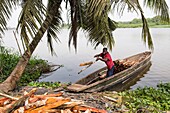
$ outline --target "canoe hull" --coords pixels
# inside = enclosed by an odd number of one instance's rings
[[[128,79],[133,76],[138,75],[146,69],[150,63],[151,56],[151,52],[144,52],[139,54],[123,59],[124,60],[131,60],[131,62],[136,60],[136,61],[143,57],[143,58],[140,62],[135,64],[129,68],[122,71],[112,76],[95,82],[90,84],[88,84],[89,82],[96,78],[98,78],[98,73],[100,73],[102,71],[107,69],[107,67],[102,68],[85,77],[78,81],[74,84],[71,85],[67,87],[68,90],[76,92],[91,92],[102,91],[111,87],[114,87],[114,85],[124,82]],[[146,55],[145,56],[145,57],[142,56]]]
[[[122,82],[119,83],[113,86],[109,87],[106,89],[104,90],[113,91],[119,91],[117,92],[126,90],[130,89],[130,86],[132,86],[136,84],[136,82],[140,80],[140,78],[144,77],[144,74],[148,71],[149,71],[150,68],[152,64],[150,61],[149,64],[142,70],[138,72],[140,73],[134,74]]]

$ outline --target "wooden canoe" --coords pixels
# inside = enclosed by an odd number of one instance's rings
[[[151,56],[151,52],[150,51],[146,51],[129,57],[124,59],[114,61],[115,63],[115,74],[112,76],[107,78],[101,79],[99,77],[99,73],[103,72],[107,70],[107,67],[104,67],[90,74],[67,87],[67,88],[69,91],[78,92],[91,92],[102,91],[109,88],[109,87],[113,87],[118,84],[124,82],[130,78],[131,77],[135,75],[137,75],[144,71],[148,66],[150,63]],[[123,66],[123,70],[122,68],[121,66]]]

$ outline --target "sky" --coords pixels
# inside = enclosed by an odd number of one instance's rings
[[[112,17],[110,18],[116,21],[130,21],[134,19],[135,18],[140,18],[140,14],[136,14],[134,11],[134,13],[128,12],[126,9],[125,12],[124,11],[123,16],[120,17],[118,14],[114,14],[114,16],[112,16],[112,14],[108,16]],[[9,20],[8,27],[16,27],[17,25],[18,18],[21,10],[21,8],[16,9],[18,10],[13,11],[12,16],[13,17]],[[147,18],[151,18],[155,16],[156,16],[149,8],[143,7],[143,0],[139,0],[140,3],[143,9],[145,17]],[[67,22],[67,18],[65,9],[63,7],[63,12],[64,12],[62,16],[64,21]],[[170,9],[170,0],[166,0],[167,3]],[[62,5],[64,6],[64,2]]]
[[[135,18],[141,18],[140,13],[138,14],[134,13],[136,12],[132,13],[127,11],[125,11],[123,15],[124,16],[119,17],[121,16],[115,15],[114,14],[113,20],[120,21],[130,21],[134,19]],[[157,15],[153,13],[155,12],[151,11],[152,10],[143,6],[143,0],[139,0],[139,4],[140,2],[142,9],[143,7],[144,14],[146,18],[151,18],[155,16]],[[164,0],[166,1],[168,6],[169,6],[169,10],[170,8],[170,0]]]

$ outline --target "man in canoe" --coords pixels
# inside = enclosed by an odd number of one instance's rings
[[[96,61],[100,60],[106,63],[107,67],[107,69],[108,69],[106,74],[101,75],[100,78],[103,78],[112,76],[114,73],[114,62],[113,62],[111,57],[108,51],[107,52],[107,48],[103,48],[103,52],[94,56],[94,57],[98,57],[96,59]]]

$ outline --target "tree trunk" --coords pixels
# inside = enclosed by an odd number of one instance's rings
[[[15,88],[17,83],[20,79],[25,69],[25,67],[26,67],[31,56],[38,44],[42,38],[44,34],[50,25],[52,21],[54,16],[53,15],[56,10],[57,12],[59,8],[62,0],[57,0],[59,1],[58,4],[53,4],[53,8],[51,7],[50,9],[52,10],[49,11],[47,16],[40,28],[33,39],[34,40],[30,43],[29,47],[30,48],[26,50],[22,56],[14,69],[10,75],[4,82],[0,84],[0,91],[4,92],[8,92],[14,89]]]

